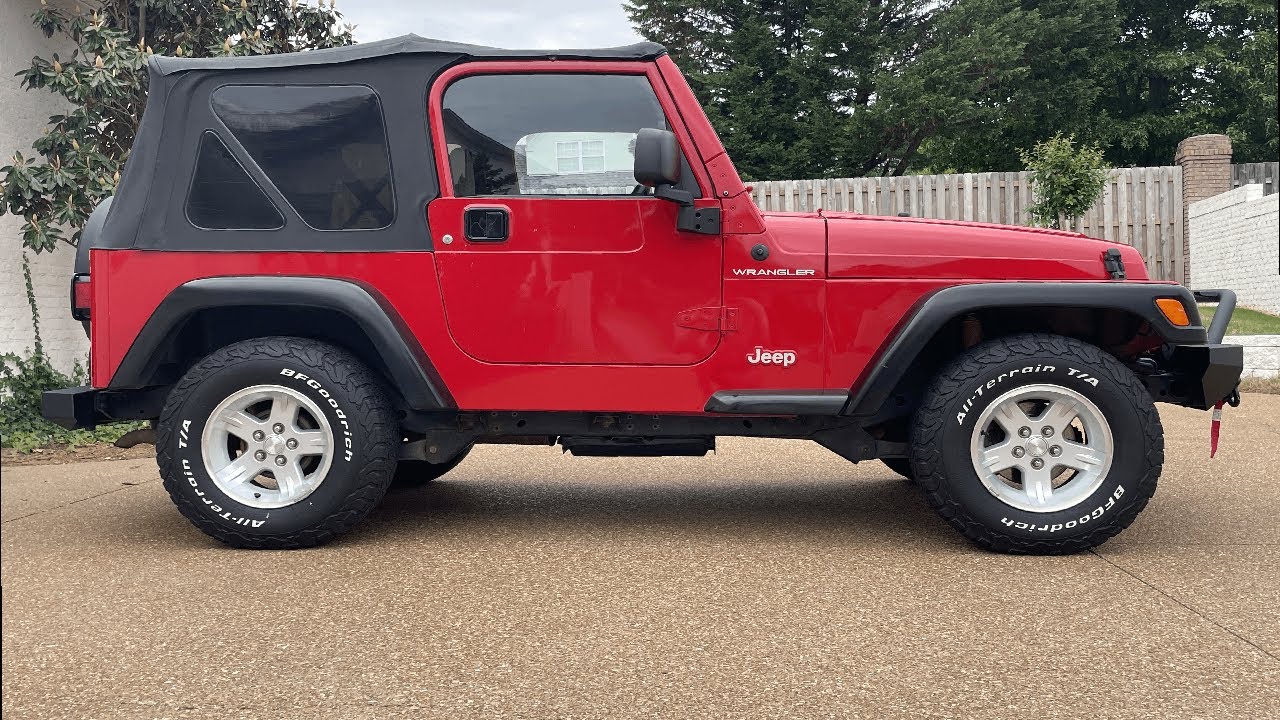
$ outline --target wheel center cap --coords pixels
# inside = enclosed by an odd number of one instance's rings
[[[1043,457],[1048,451],[1048,443],[1040,437],[1036,437],[1029,440],[1026,445],[1027,452],[1034,457]]]
[[[270,454],[281,454],[285,448],[285,440],[281,435],[272,434],[265,439],[263,449]]]

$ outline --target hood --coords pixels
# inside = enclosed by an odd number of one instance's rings
[[[828,228],[828,277],[982,280],[1111,280],[1103,264],[1103,253],[1112,247],[1120,250],[1129,279],[1144,280],[1149,279],[1141,254],[1130,246],[1092,238],[1077,233],[1038,228],[918,218],[873,216],[823,212]]]

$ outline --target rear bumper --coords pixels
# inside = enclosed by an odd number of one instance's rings
[[[96,409],[96,390],[90,387],[84,386],[42,392],[41,400],[41,412],[44,418],[62,427],[69,429],[91,428],[107,419],[99,419]]]
[[[158,417],[169,388],[153,388],[130,391],[109,391],[82,386],[46,391],[41,394],[41,411],[44,418],[62,427],[69,429],[93,428],[100,424],[117,421],[154,419]]]

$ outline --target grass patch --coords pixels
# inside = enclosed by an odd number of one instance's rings
[[[1280,316],[1241,307],[1237,307],[1232,315],[1231,321],[1228,326],[1227,335],[1280,335]],[[1205,327],[1209,326],[1216,311],[1216,305],[1199,305],[1199,311]]]

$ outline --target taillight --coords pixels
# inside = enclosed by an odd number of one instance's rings
[[[78,274],[73,277],[71,287],[71,303],[72,315],[74,319],[84,321],[90,320],[90,313],[92,301],[92,285],[88,274]]]

